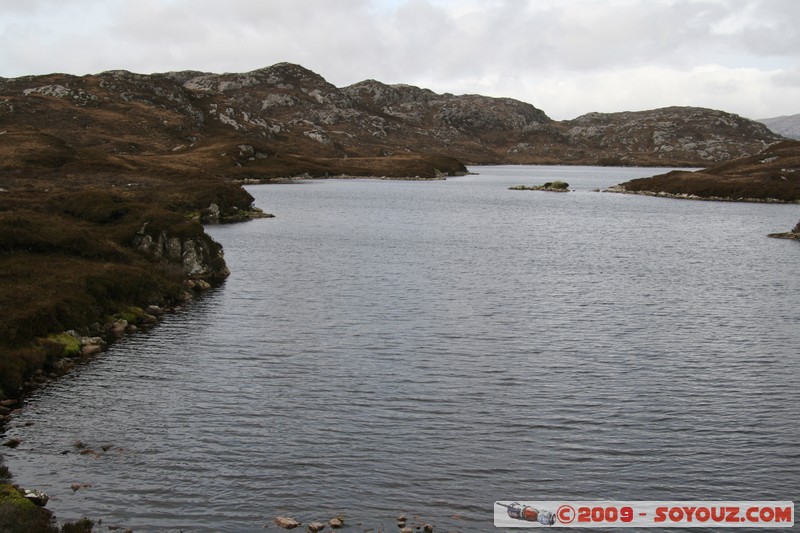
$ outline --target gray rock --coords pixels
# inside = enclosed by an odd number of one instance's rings
[[[26,489],[23,493],[24,497],[29,500],[36,505],[40,507],[45,507],[49,500],[49,496],[45,493],[43,491],[31,489]]]
[[[186,240],[183,245],[182,260],[184,273],[188,276],[199,276],[207,273],[207,268],[203,260],[203,247],[193,240]]]
[[[96,346],[106,347],[106,342],[100,337],[93,336],[95,337],[80,337],[81,346],[98,345]]]
[[[182,248],[180,239],[176,237],[166,238],[165,236],[165,246],[164,255],[170,260],[176,262],[181,261],[182,255]],[[167,233],[162,233],[165,235]]]

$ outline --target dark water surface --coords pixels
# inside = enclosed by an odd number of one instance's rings
[[[799,206],[684,201],[590,192],[654,170],[575,167],[482,167],[479,174],[435,182],[331,181],[250,187],[258,204],[278,218],[208,229],[223,245],[233,274],[224,285],[147,333],[127,337],[102,356],[32,397],[6,435],[24,440],[18,449],[3,451],[19,485],[46,490],[59,518],[91,517],[139,531],[260,531],[275,515],[289,514],[305,522],[345,514],[351,531],[394,529],[397,514],[419,515],[442,530],[491,531],[494,500],[800,500],[800,245],[764,236],[790,229],[800,217]],[[508,190],[509,185],[538,183],[562,178],[578,190],[568,194]],[[72,445],[78,439],[93,448],[114,446],[100,457],[78,454]],[[73,482],[93,485],[74,493]]]

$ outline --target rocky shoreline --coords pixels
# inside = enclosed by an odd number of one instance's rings
[[[638,195],[665,198],[706,201],[732,202],[753,203],[795,204],[800,204],[800,199],[796,200],[784,200],[776,198],[757,198],[737,197],[717,196],[713,195],[707,196],[685,193],[672,193],[663,191],[631,190],[627,189],[622,185],[616,185],[605,189],[596,189],[596,191],[601,192],[625,194]]]
[[[221,179],[210,190],[199,187],[177,204],[168,187],[152,192],[149,186],[116,190],[115,183],[94,182],[64,188],[58,176],[52,181],[40,178],[33,187],[18,187],[15,178],[7,179],[0,195],[0,325],[0,445],[14,449],[21,442],[5,438],[5,429],[24,406],[26,397],[102,354],[114,340],[155,326],[165,317],[220,283],[229,275],[221,246],[207,235],[201,223],[236,222],[272,216],[252,206],[252,197],[237,185],[232,187]],[[34,490],[14,486],[9,470],[0,464],[0,531],[43,533],[62,531],[72,533],[92,531],[91,519],[56,527],[54,515],[44,508],[48,498]]]
[[[675,170],[659,175],[631,180],[608,189],[609,192],[619,192],[673,198],[715,201],[772,203],[800,203],[800,141],[783,141],[767,146],[757,154],[716,164],[700,170]]]
[[[5,429],[24,408],[25,398],[34,392],[45,387],[106,352],[113,343],[126,335],[131,335],[153,328],[169,314],[174,313],[213,287],[212,283],[202,278],[187,277],[183,282],[184,292],[174,305],[166,306],[151,304],[143,308],[133,306],[111,316],[105,324],[94,323],[75,330],[69,330],[34,340],[34,347],[48,353],[47,365],[35,370],[13,395],[0,400],[0,444],[7,448],[15,448],[23,442],[17,439],[5,439]],[[24,488],[12,483],[13,475],[4,465],[0,454],[0,531],[10,530],[21,533],[91,533],[95,522],[86,518],[57,527],[55,515],[45,508],[49,499],[46,494],[34,488]],[[201,266],[195,253],[189,261],[182,261],[187,271],[195,271]],[[93,451],[84,449],[81,453]]]

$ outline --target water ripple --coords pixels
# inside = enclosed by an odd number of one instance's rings
[[[559,167],[505,167],[483,170],[484,174],[435,183],[327,182],[311,186],[268,186],[251,188],[259,203],[279,218],[208,229],[224,246],[233,274],[226,284],[149,332],[124,339],[103,356],[31,398],[8,434],[24,441],[6,457],[18,483],[44,489],[54,498],[49,506],[65,519],[88,516],[139,531],[257,531],[278,514],[293,514],[306,522],[345,513],[356,529],[392,527],[397,513],[418,514],[444,531],[490,531],[492,502],[499,499],[797,499],[800,480],[798,376],[797,246],[763,237],[796,221],[796,214],[783,206],[682,202],[587,192],[646,172],[640,169],[566,169]],[[578,192],[568,195],[518,194],[506,186],[568,172]],[[72,444],[78,439],[94,449],[112,446],[96,458],[79,455]],[[71,491],[74,482],[93,484],[88,490]]]

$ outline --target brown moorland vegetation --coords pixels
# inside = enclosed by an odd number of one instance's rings
[[[702,199],[709,199],[743,201],[761,201],[800,202],[800,141],[785,141],[770,146],[756,155],[717,164],[699,171],[674,171],[653,177],[636,179],[619,185],[619,189],[624,192],[696,197]]]

